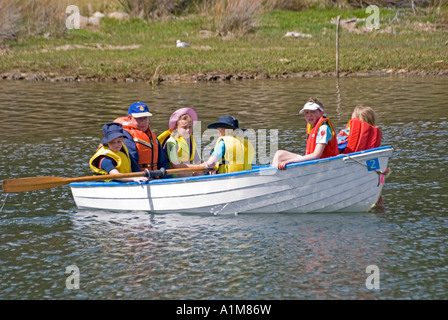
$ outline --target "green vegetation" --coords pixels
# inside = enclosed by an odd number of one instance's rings
[[[448,74],[448,43],[447,6],[434,10],[425,10],[426,14],[414,14],[411,9],[380,9],[380,29],[367,31],[365,19],[372,13],[366,13],[365,8],[351,9],[321,8],[314,6],[304,11],[262,10],[251,15],[250,22],[244,30],[230,27],[223,29],[224,21],[217,25],[216,15],[193,14],[150,19],[133,18],[122,20],[104,17],[98,26],[88,26],[78,30],[65,30],[60,34],[43,34],[7,40],[0,47],[0,79],[17,79],[26,78],[40,80],[52,79],[65,80],[87,79],[142,80],[154,83],[165,80],[201,80],[261,77],[284,77],[314,74],[332,74],[335,70],[335,49],[336,19],[339,15],[342,20],[357,18],[358,22],[340,24],[339,69],[341,73],[403,73]],[[176,48],[176,39],[192,43],[190,48]],[[286,32],[296,32],[311,36],[305,37],[285,37]]]

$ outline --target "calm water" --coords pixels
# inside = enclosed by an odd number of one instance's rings
[[[0,179],[34,176],[62,176],[71,177],[89,175],[88,161],[101,139],[103,124],[125,114],[129,105],[138,100],[147,102],[154,115],[150,122],[156,134],[166,130],[171,112],[182,107],[194,107],[203,123],[202,130],[221,115],[232,114],[239,117],[241,127],[259,129],[278,129],[279,147],[303,154],[305,121],[296,114],[308,97],[317,96],[323,101],[337,129],[343,128],[356,104],[373,106],[379,117],[379,126],[383,132],[383,145],[392,145],[396,151],[390,163],[393,173],[387,180],[383,194],[385,208],[367,213],[230,215],[226,216],[170,214],[155,215],[144,212],[117,213],[76,209],[68,186],[19,194],[0,194],[0,299],[448,299],[448,256],[447,247],[448,225],[447,202],[448,78],[343,78],[337,87],[335,79],[305,79],[162,85],[154,88],[138,83],[52,83],[0,82]],[[69,290],[66,286],[66,268],[73,265],[79,268],[80,288]],[[380,289],[368,289],[366,268],[371,265],[379,267]]]

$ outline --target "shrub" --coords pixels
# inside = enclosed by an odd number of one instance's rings
[[[257,15],[263,7],[263,0],[222,0],[215,1],[211,11],[215,25],[217,31],[223,34],[231,33],[240,36],[244,35],[253,30],[254,23]]]
[[[0,0],[0,19],[2,22],[0,25],[0,43],[5,40],[9,40],[14,39],[19,27],[20,13],[14,2],[5,0]]]

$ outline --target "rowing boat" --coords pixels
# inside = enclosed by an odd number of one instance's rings
[[[290,212],[294,213],[317,212],[365,212],[374,207],[381,194],[384,184],[384,178],[388,173],[388,163],[393,151],[393,147],[381,147],[348,155],[342,154],[334,157],[288,164],[285,170],[278,170],[270,165],[254,166],[251,170],[220,174],[178,178],[154,179],[141,184],[134,182],[74,182],[69,184],[77,207],[124,211],[147,211],[155,213],[207,213],[218,214],[241,213],[267,213]]]

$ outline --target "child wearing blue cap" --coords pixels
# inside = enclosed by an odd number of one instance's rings
[[[112,122],[104,125],[103,128],[104,137],[101,142],[102,144],[95,154],[90,160],[89,164],[92,171],[97,174],[113,174],[137,172],[141,172],[141,168],[129,155],[128,149],[124,143],[123,144],[124,138],[123,126],[118,123]],[[135,177],[133,178],[128,178],[116,179],[118,180],[127,182],[132,181],[140,182],[149,180],[147,177]]]

